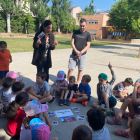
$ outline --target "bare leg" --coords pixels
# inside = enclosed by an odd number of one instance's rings
[[[28,94],[30,99],[33,100],[39,101],[40,100],[36,97],[30,94]]]
[[[127,107],[128,107],[130,115],[131,115],[133,118],[135,114],[132,102],[130,98],[128,98],[122,105],[118,114],[117,118],[120,119],[122,118],[122,116],[124,113]]]
[[[83,97],[78,97],[75,102],[79,102],[86,101],[88,98],[88,96],[81,96]]]
[[[56,92],[57,91],[53,89],[53,96],[55,96]]]
[[[61,90],[61,95],[60,99],[63,99],[64,94],[65,90]]]
[[[83,72],[83,70],[78,70],[77,83],[75,84],[79,84],[81,80]]]
[[[69,92],[69,90],[67,90],[64,97],[64,100],[66,100]]]
[[[73,75],[72,74],[73,70],[71,69],[68,70],[67,82],[69,83],[69,77]]]
[[[108,109],[106,108],[105,108],[99,105],[100,104],[96,102],[92,104],[93,108],[99,109],[103,111],[106,111]]]
[[[53,97],[50,95],[49,96],[44,98],[38,101],[41,103],[43,103],[51,101]]]
[[[69,99],[71,102],[72,96],[73,98],[74,91],[71,91],[70,97]]]

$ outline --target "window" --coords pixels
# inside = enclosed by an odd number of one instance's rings
[[[92,35],[96,35],[97,34],[97,30],[88,30],[88,32]]]
[[[87,21],[87,24],[98,24],[98,21],[96,20],[94,21]]]

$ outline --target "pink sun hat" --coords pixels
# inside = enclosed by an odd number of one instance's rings
[[[19,76],[13,71],[9,71],[6,75],[6,77],[9,77],[13,79],[17,79]]]
[[[34,116],[40,113],[42,113],[48,110],[48,108],[49,108],[47,104],[42,104],[39,102],[35,100],[31,101],[27,102],[29,103],[24,107],[24,110],[26,114],[26,116]]]

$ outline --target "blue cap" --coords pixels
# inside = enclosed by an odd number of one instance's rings
[[[33,127],[37,124],[45,124],[42,120],[38,118],[35,118],[31,120],[29,124],[30,129],[31,131]]]
[[[140,82],[140,79],[139,79],[135,82]],[[135,86],[135,84],[131,85],[134,86]],[[140,86],[140,85],[139,84],[139,86]]]

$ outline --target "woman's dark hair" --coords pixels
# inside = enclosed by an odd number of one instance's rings
[[[4,41],[0,41],[0,46],[3,45],[7,46],[7,43]]]
[[[43,26],[46,27],[52,24],[53,23],[49,20],[45,20],[44,22],[40,27],[40,31],[43,31],[44,33],[44,30]]]
[[[17,114],[18,109],[19,111],[20,106],[24,106],[28,101],[29,100],[29,96],[28,93],[24,92],[21,92],[16,96],[15,101],[11,102],[8,107],[7,110],[7,119],[13,120],[16,116]]]
[[[38,114],[34,116],[29,116],[25,118],[23,122],[25,129],[29,129],[29,125],[30,121],[34,118],[39,118],[39,114]]]

